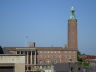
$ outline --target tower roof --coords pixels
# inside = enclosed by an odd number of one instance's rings
[[[72,6],[70,10],[70,19],[75,19],[75,10],[73,6]]]

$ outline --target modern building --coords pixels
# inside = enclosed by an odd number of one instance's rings
[[[23,55],[19,55],[5,54],[0,54],[0,72],[25,72],[25,56]]]
[[[77,64],[79,63],[58,63],[54,65],[54,72],[84,72],[83,69],[84,68],[79,67],[81,66]]]
[[[64,47],[37,47],[36,48],[35,43],[31,43],[30,42],[29,47],[4,47],[3,50],[5,50],[11,53],[12,54],[21,55],[25,55],[25,68],[26,72],[29,72],[38,70],[42,70],[51,69],[51,65],[53,64],[60,63],[66,63],[70,62],[74,63],[77,62],[77,51],[78,47],[77,32],[77,20],[75,16],[75,11],[73,7],[72,7],[70,11],[70,19],[68,21],[68,46]]]

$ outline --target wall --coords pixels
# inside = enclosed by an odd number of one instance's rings
[[[6,64],[3,66],[7,66],[7,64],[14,64],[14,68],[15,70],[13,71],[18,72],[25,72],[25,56],[20,56],[16,55],[12,56],[14,55],[3,55],[5,56],[1,55],[0,56],[0,64]]]

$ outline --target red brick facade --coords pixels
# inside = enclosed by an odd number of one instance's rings
[[[77,20],[75,19],[69,19],[68,22],[68,48],[70,48],[77,49],[78,47],[77,34]]]

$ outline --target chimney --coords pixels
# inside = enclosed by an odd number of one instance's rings
[[[32,42],[28,43],[30,48],[31,48],[35,47],[35,42]]]

